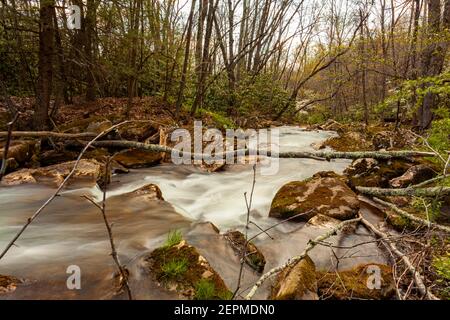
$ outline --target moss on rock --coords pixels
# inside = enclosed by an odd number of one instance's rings
[[[164,246],[154,250],[146,259],[149,269],[153,275],[154,279],[168,290],[175,291],[179,294],[189,299],[203,298],[212,299],[223,299],[230,296],[230,292],[222,279],[203,256],[201,256],[195,248],[187,244],[183,239],[180,243],[170,246]],[[202,292],[202,294],[196,291],[206,289],[205,282],[209,283],[207,298]]]
[[[307,256],[294,265],[286,268],[278,275],[275,285],[272,288],[270,299],[277,300],[318,300],[317,291],[316,271],[314,263],[309,256]]]
[[[392,269],[390,266],[372,263],[358,266],[350,270],[337,272],[318,272],[317,275],[319,296],[322,299],[347,300],[352,299],[364,299],[383,300],[392,298],[395,293],[395,284],[392,273]],[[379,287],[377,288],[376,278],[378,271],[380,277]]]
[[[303,221],[307,221],[317,214],[323,214],[341,220],[349,219],[355,216],[359,209],[359,202],[356,195],[345,183],[344,178],[332,172],[319,172],[310,179],[303,181],[297,181],[291,182],[283,186],[276,194],[272,202],[269,214],[270,217],[285,219],[301,213],[307,213],[300,216],[295,220]]]

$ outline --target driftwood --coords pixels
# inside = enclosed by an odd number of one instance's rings
[[[364,194],[374,196],[404,196],[433,197],[441,195],[450,195],[450,187],[438,187],[420,188],[412,187],[395,189],[370,187],[363,187],[357,186],[356,190]]]
[[[259,279],[251,289],[249,293],[245,297],[246,300],[250,300],[254,295],[260,286],[268,279],[274,275],[279,273],[285,268],[293,265],[305,258],[309,251],[313,249],[317,244],[330,237],[337,234],[337,232],[344,228],[347,225],[357,222],[361,221],[361,217],[353,219],[347,220],[342,222],[332,229],[325,233],[317,237],[313,240],[310,240],[307,245],[303,252],[299,255],[289,259],[286,263],[278,267],[273,268],[259,278]]]
[[[397,248],[393,242],[389,240],[389,236],[376,228],[371,223],[364,219],[361,219],[361,223],[364,225],[377,236],[382,239],[382,240],[387,247],[404,262],[408,269],[411,273],[419,291],[422,296],[426,296],[430,300],[440,300],[430,292],[425,285],[422,277],[415,267],[411,262],[408,257]]]
[[[374,201],[391,209],[398,214],[411,220],[417,223],[428,227],[432,227],[436,229],[450,233],[450,227],[445,226],[422,219],[411,214],[403,210],[402,210],[393,204],[382,200],[378,198],[374,197],[373,199]]]

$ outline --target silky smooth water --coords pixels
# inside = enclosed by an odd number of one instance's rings
[[[113,233],[121,263],[126,264],[131,273],[130,282],[134,296],[139,299],[174,299],[178,297],[155,286],[142,266],[142,256],[163,243],[168,232],[175,229],[181,230],[185,239],[205,256],[231,289],[236,286],[239,267],[239,260],[221,235],[217,234],[207,222],[211,222],[219,228],[222,233],[230,229],[243,229],[247,211],[243,193],[250,195],[253,178],[252,165],[228,165],[223,172],[208,173],[197,167],[164,164],[152,168],[133,170],[129,174],[115,175],[107,193],[107,216],[113,224]],[[16,244],[0,262],[0,274],[7,274],[26,279],[26,284],[18,288],[13,294],[5,295],[0,298],[17,299],[25,298],[38,299],[96,299],[125,298],[113,295],[113,277],[116,269],[110,256],[109,241],[100,211],[81,196],[87,195],[100,201],[102,193],[99,187],[65,191],[50,204],[25,232]],[[351,162],[346,160],[321,161],[310,159],[280,159],[279,171],[276,175],[264,176],[257,170],[256,183],[252,201],[251,220],[263,228],[278,222],[268,217],[271,201],[279,188],[290,181],[303,180],[320,171],[332,170],[340,174]],[[40,185],[24,185],[11,187],[0,187],[0,249],[4,248],[30,215],[49,197],[54,190]],[[302,251],[308,240],[324,232],[323,228],[306,226],[302,223],[286,223],[269,231],[274,240],[263,234],[254,241],[265,255],[267,261],[266,270],[279,265]],[[311,256],[319,269],[345,268],[368,261],[381,262],[386,261],[374,243],[369,243],[350,252],[338,248],[333,255],[329,246],[317,246]],[[311,144],[325,140],[335,133],[320,131],[305,131],[296,127],[280,127],[280,151],[312,151]],[[126,194],[150,183],[160,186],[165,201],[147,201],[142,197]],[[342,246],[349,246],[372,238],[363,227],[359,227],[354,234],[341,235],[332,240]],[[82,290],[69,290],[65,284],[69,275],[65,272],[70,265],[80,266]],[[248,287],[258,278],[258,274],[246,267],[242,288]],[[268,292],[268,284],[261,289],[256,297],[265,298]],[[260,231],[252,224],[248,232],[250,236]],[[372,209],[362,206],[363,214],[372,215]],[[341,257],[336,264],[335,255]]]

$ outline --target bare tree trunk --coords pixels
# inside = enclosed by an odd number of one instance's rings
[[[49,118],[48,113],[52,91],[53,77],[53,66],[52,68],[54,49],[54,33],[53,22],[54,0],[40,0],[40,17],[39,40],[39,53],[37,95],[37,98],[33,120],[33,124],[34,128],[39,130],[44,129],[48,126]]]
[[[192,31],[193,19],[196,2],[196,0],[192,0],[190,12],[188,20],[188,24],[187,28],[186,39],[185,52],[181,78],[177,101],[176,104],[176,117],[178,120],[181,106],[183,102],[184,91],[186,84],[187,69],[189,64],[190,47],[191,43]]]

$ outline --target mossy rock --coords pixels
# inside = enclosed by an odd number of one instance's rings
[[[258,272],[263,272],[266,262],[264,255],[261,252],[251,241],[247,245],[245,250],[246,254],[245,261],[250,267],[254,269]],[[235,252],[240,256],[242,256],[246,242],[245,236],[239,231],[229,231],[223,235],[228,241],[232,247]]]
[[[232,295],[230,291],[226,286],[223,280],[211,266],[205,258],[199,254],[197,250],[183,240],[178,244],[167,247],[164,246],[154,250],[146,259],[150,271],[156,281],[165,287],[168,291],[175,291],[182,296],[189,299],[208,299],[212,300],[227,299]],[[168,264],[177,265],[179,266],[176,272],[168,272]],[[209,289],[207,295],[196,292],[206,287]]]
[[[291,182],[283,186],[276,194],[272,202],[269,214],[270,217],[285,219],[301,213],[306,213],[300,216],[295,220],[302,221],[307,221],[317,214],[323,214],[341,220],[353,218],[359,212],[359,202],[356,195],[346,184],[343,177],[338,175],[333,172],[319,172],[310,179],[303,181],[297,181]]]
[[[392,273],[392,269],[390,266],[372,263],[358,266],[350,270],[337,272],[317,272],[318,292],[321,299],[345,300],[356,299],[385,300],[392,298],[395,294],[395,282]],[[374,279],[379,273],[379,283]]]
[[[275,300],[318,300],[317,289],[316,271],[314,263],[309,256],[307,256],[294,265],[286,268],[278,274],[276,282],[271,291],[270,299]]]
[[[378,165],[370,167],[370,169],[364,172],[361,168],[353,165],[357,160],[355,160],[350,167],[343,172],[348,176],[349,185],[353,188],[357,186],[370,187],[376,187],[389,188],[390,186],[389,184],[391,180],[400,176],[404,174],[404,173],[413,165],[409,163],[402,160],[383,161],[379,161]]]

